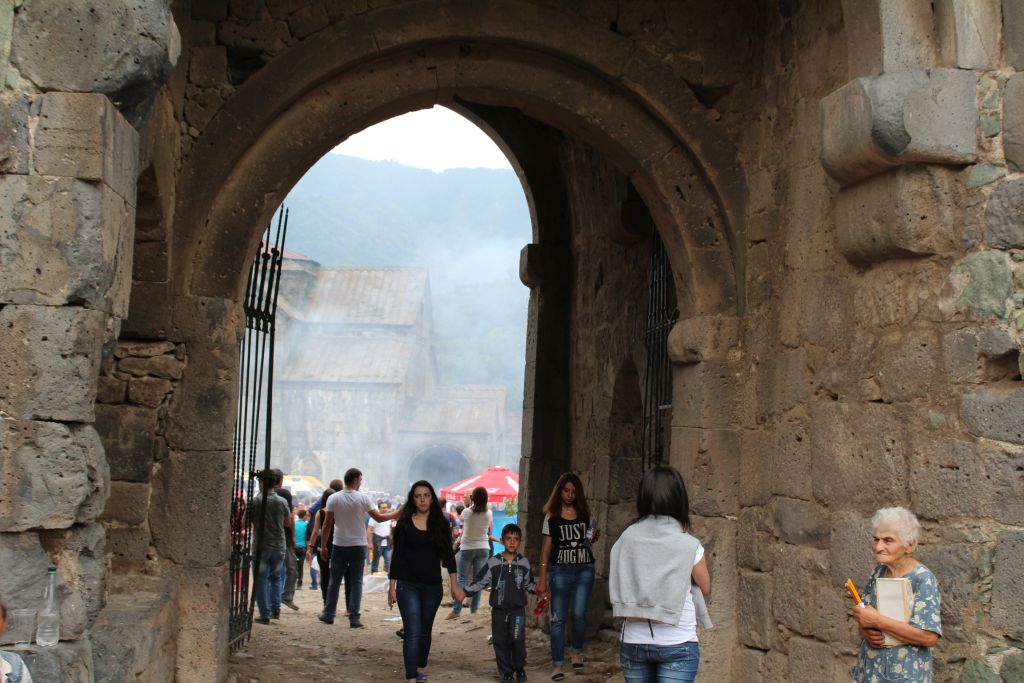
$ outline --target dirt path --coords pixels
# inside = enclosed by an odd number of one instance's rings
[[[229,683],[278,683],[283,680],[367,683],[395,682],[404,680],[400,640],[394,632],[402,626],[398,609],[388,610],[385,591],[364,592],[362,621],[367,628],[352,630],[340,613],[335,624],[326,626],[316,619],[321,606],[320,592],[305,588],[296,591],[297,612],[284,608],[280,619],[269,626],[254,624],[251,640],[230,658]],[[472,616],[464,609],[462,620],[446,620],[447,609],[442,607],[435,622],[429,672],[431,680],[440,683],[475,683],[498,680],[492,649],[487,640],[490,630],[490,612],[485,600],[477,614]],[[588,664],[583,675],[566,674],[567,683],[621,683],[614,646],[596,639],[587,645]],[[548,636],[539,629],[528,630],[528,678],[534,682],[550,680]],[[383,582],[381,577],[366,577],[366,587]]]

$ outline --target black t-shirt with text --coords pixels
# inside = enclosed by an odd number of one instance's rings
[[[544,522],[543,533],[550,536],[552,541],[552,550],[548,562],[553,565],[572,565],[593,563],[594,559],[587,534],[590,523],[589,518],[578,518],[574,520],[568,520],[546,516]]]

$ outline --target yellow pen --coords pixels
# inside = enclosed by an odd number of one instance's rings
[[[847,578],[846,587],[857,607],[864,607],[864,604],[856,588],[851,579]]]

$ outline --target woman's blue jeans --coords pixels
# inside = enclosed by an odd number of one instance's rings
[[[406,679],[416,678],[417,668],[427,667],[431,644],[433,622],[442,599],[442,583],[423,583],[398,580],[396,584],[396,597],[402,619],[404,632],[403,653]]]
[[[549,587],[551,595],[551,608],[550,637],[553,666],[561,666],[564,662],[565,636],[565,622],[571,612],[572,618],[571,646],[573,654],[582,654],[586,624],[585,620],[587,605],[595,577],[595,568],[593,563],[573,565],[555,565],[550,568],[549,577]]]
[[[475,576],[486,564],[490,554],[488,549],[469,549],[460,551],[457,568],[457,580],[460,587],[465,588],[472,583]],[[482,591],[471,597],[470,610],[473,614],[478,610],[481,599]],[[462,607],[462,602],[454,602],[453,611],[460,614]]]
[[[622,643],[620,647],[620,665],[623,671],[625,680],[629,683],[693,682],[697,675],[700,653],[698,642],[687,642],[682,644],[665,646]]]

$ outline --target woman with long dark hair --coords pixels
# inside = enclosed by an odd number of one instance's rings
[[[322,494],[316,514],[305,557],[312,567],[312,558],[316,557],[320,570],[319,582],[323,601],[326,605],[327,593],[330,583],[330,555],[323,557],[319,551],[322,539],[326,539],[329,544],[333,534],[333,523],[329,529],[323,529],[323,524],[327,499],[337,491],[333,488],[327,488]]]
[[[706,629],[711,627],[703,597],[710,593],[710,578],[702,544],[690,533],[689,502],[682,476],[673,467],[659,466],[647,471],[641,481],[637,498],[638,519],[625,529],[612,548],[609,575],[609,589],[614,616],[624,618],[620,650],[620,663],[627,683],[692,682],[696,677],[700,655],[696,626],[699,621]]]
[[[550,592],[551,604],[550,636],[553,670],[551,678],[556,681],[564,679],[565,621],[571,611],[572,617],[571,649],[572,667],[578,671],[584,667],[583,653],[586,609],[595,577],[594,558],[590,544],[598,540],[600,533],[591,514],[581,480],[574,473],[568,472],[559,478],[544,508],[545,516],[542,529],[543,541],[541,548],[538,593]]]
[[[456,565],[452,545],[451,527],[444,517],[434,489],[429,482],[423,480],[413,483],[393,532],[393,552],[389,574],[388,606],[398,603],[402,618],[404,634],[403,651],[405,674],[408,683],[427,681],[426,669],[431,645],[431,632],[435,616],[442,599],[442,579],[440,569],[442,563],[449,572],[450,588],[454,600],[461,601],[466,596],[456,580]]]
[[[486,564],[491,554],[489,541],[498,541],[492,536],[493,516],[487,506],[488,496],[486,488],[481,486],[473,489],[471,495],[472,506],[465,508],[461,514],[462,530],[458,560],[458,583],[463,589],[472,583],[475,576]],[[461,601],[453,601],[452,610],[446,618],[453,619],[458,617],[463,606]],[[478,592],[471,600],[470,607],[471,614],[476,614],[482,595]]]

